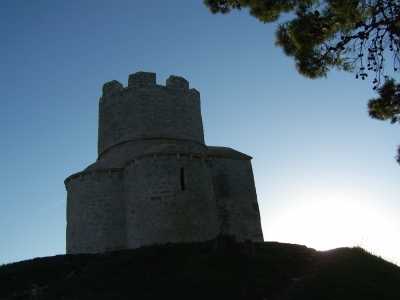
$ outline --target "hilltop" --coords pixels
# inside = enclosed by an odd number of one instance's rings
[[[146,246],[138,249],[108,252],[100,254],[59,255],[51,257],[38,258],[0,266],[0,300],[23,299],[79,300],[84,299],[220,299],[400,299],[400,267],[368,253],[360,248],[341,248],[328,251],[319,251],[299,245],[271,242],[254,243],[255,255],[248,255],[239,250],[214,249],[214,241],[201,243],[171,244]]]

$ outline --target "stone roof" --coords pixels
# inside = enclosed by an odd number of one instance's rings
[[[227,147],[207,146],[208,150],[206,155],[209,156],[232,158],[244,159],[248,159],[248,160],[252,159],[252,157],[243,153]]]
[[[101,170],[108,169],[121,169],[121,168],[103,159],[99,159],[94,163],[90,165],[85,169],[84,168],[84,172],[87,171]]]

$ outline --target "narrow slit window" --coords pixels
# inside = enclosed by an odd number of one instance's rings
[[[180,177],[181,187],[181,191],[185,191],[185,179],[184,168],[181,168],[180,171]]]

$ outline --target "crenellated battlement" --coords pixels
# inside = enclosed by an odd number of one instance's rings
[[[129,75],[128,86],[124,88],[122,84],[115,80],[104,84],[102,96],[99,105],[99,130],[98,155],[118,144],[137,139],[156,138],[154,137],[180,139],[204,144],[204,136],[200,105],[200,93],[194,89],[189,89],[189,82],[181,77],[171,75],[166,81],[166,86],[156,85],[156,73],[139,72]]]
[[[189,89],[189,82],[182,77],[171,75],[166,81],[166,85],[164,86],[156,84],[156,74],[148,72],[139,72],[129,75],[128,82],[128,86],[124,88],[123,86],[119,81],[115,80],[108,82],[103,85],[103,97],[107,98],[114,95],[114,96],[131,91],[146,91],[150,89],[165,89],[182,92],[189,91],[193,94],[199,96],[199,92],[194,89]]]

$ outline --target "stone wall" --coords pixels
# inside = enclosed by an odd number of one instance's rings
[[[215,237],[219,233],[216,213],[210,162],[206,157],[191,153],[165,152],[158,151],[133,160],[128,163],[125,170],[125,176],[126,182],[125,193],[127,216],[127,248],[134,248],[154,243],[181,242],[189,242],[209,240]]]
[[[229,148],[219,147],[209,147],[208,156],[212,159],[213,165],[212,173],[214,185],[214,190],[216,202],[217,215],[219,216],[219,229],[222,234],[236,235],[237,240],[242,241],[246,239],[251,239],[254,241],[263,241],[263,234],[261,228],[261,224],[260,215],[255,187],[254,178],[251,163],[251,157]]]
[[[112,250],[125,249],[126,245],[126,240],[125,207],[123,201],[123,171],[114,169],[83,172],[73,175],[66,179],[65,183],[68,194],[67,199],[67,228],[66,241],[68,254],[81,253],[95,253],[107,250]]]

